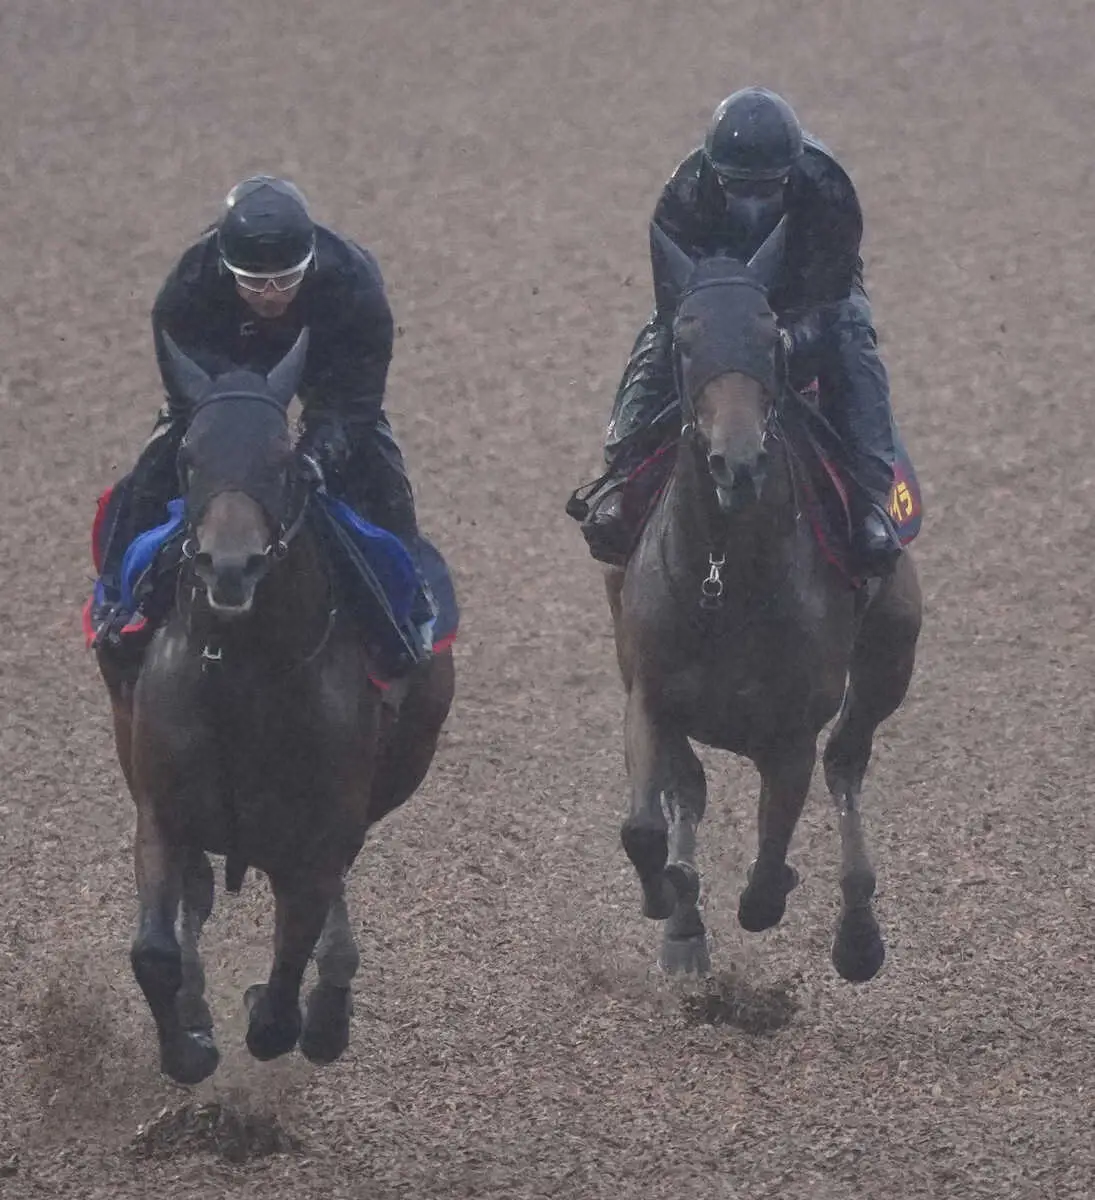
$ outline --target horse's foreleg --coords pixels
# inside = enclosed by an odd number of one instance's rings
[[[212,1015],[205,1000],[205,977],[199,946],[202,929],[212,913],[214,898],[214,879],[211,865],[204,851],[191,849],[187,854],[183,872],[182,903],[180,937],[182,972],[181,985],[177,999],[177,1010],[180,1023],[194,1041],[207,1045],[212,1066],[216,1066],[219,1056],[214,1043]]]
[[[670,918],[677,906],[679,897],[676,884],[687,894],[689,882],[680,868],[667,869],[669,848],[667,820],[661,797],[671,778],[671,752],[669,738],[652,717],[638,685],[629,692],[625,715],[625,757],[631,793],[630,811],[621,828],[621,839],[626,853],[637,871],[643,894],[643,914],[654,920]]]
[[[706,805],[706,782],[703,768],[685,736],[681,735],[675,742],[672,758],[672,779],[664,794],[664,804],[669,827],[669,872],[674,878],[678,897],[676,906],[665,926],[659,962],[666,972],[706,974],[710,969],[710,959],[705,927],[698,906],[700,883],[695,861],[697,827],[704,814]]]
[[[127,785],[133,794],[134,782],[132,766],[132,727],[133,723],[132,700],[132,690],[126,688],[123,683],[117,680],[111,680],[110,695],[115,742],[118,759]]]
[[[877,880],[866,846],[858,803],[872,750],[875,730],[902,703],[912,676],[921,617],[921,596],[912,558],[904,554],[894,574],[886,580],[865,613],[853,648],[848,684],[842,708],[824,753],[825,779],[838,809],[842,855],[841,876],[842,908],[832,950],[833,963],[842,977],[855,983],[869,980],[878,972],[885,958],[885,946],[871,905]]]
[[[815,743],[812,737],[805,736],[776,746],[755,759],[762,781],[758,810],[758,854],[750,869],[748,882],[739,899],[739,923],[749,932],[759,932],[778,924],[785,912],[787,896],[797,883],[797,874],[786,862],[787,852],[806,799],[816,757]]]
[[[632,682],[632,672],[630,666],[630,660],[627,650],[627,641],[622,612],[622,595],[626,574],[624,569],[616,567],[605,567],[604,572],[604,582],[613,622],[615,646],[618,666],[626,689],[630,690]]]
[[[178,998],[184,975],[181,949],[174,929],[183,885],[183,852],[168,843],[147,799],[138,797],[135,851],[135,869],[139,903],[138,930],[130,950],[133,972],[144,994],[156,1024],[163,1072],[179,1083],[194,1084],[208,1076],[217,1065],[216,1052],[209,1040],[194,1036],[179,1020]]]
[[[316,950],[316,961],[319,982],[309,994],[300,1041],[301,1052],[315,1064],[328,1064],[339,1058],[348,1045],[350,1017],[352,1013],[351,982],[359,967],[360,957],[350,926],[344,885],[330,907]]]
[[[249,1010],[249,1022],[246,1040],[248,1048],[255,1057],[265,1061],[289,1052],[296,1044],[301,1031],[300,990],[303,975],[334,900],[340,893],[343,874],[339,871],[290,875],[272,874],[270,880],[275,898],[275,954],[268,983],[248,988],[245,1000]]]

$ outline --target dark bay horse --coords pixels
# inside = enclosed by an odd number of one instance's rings
[[[767,299],[767,285],[782,254],[782,222],[747,266],[724,257],[695,264],[652,226],[652,249],[665,260],[679,295],[673,328],[675,369],[684,422],[674,470],[626,567],[606,572],[620,670],[626,689],[625,750],[631,797],[621,839],[642,885],[644,915],[666,922],[660,960],[667,971],[709,970],[707,935],[697,906],[700,884],[695,865],[696,832],[706,804],[706,777],[689,739],[749,758],[759,771],[758,852],[739,902],[739,922],[751,932],[778,924],[797,877],[785,859],[815,768],[818,733],[839,712],[823,756],[826,782],[840,814],[842,907],[831,957],[842,978],[870,980],[882,966],[885,946],[871,906],[876,883],[861,827],[859,801],[875,730],[901,704],[910,681],[921,620],[921,595],[913,560],[906,550],[892,576],[857,592],[823,553],[800,506],[801,473],[785,433],[784,402],[789,398],[778,325]]]
[[[248,989],[248,1048],[257,1059],[271,1059],[295,1047],[318,1064],[335,1060],[349,1043],[350,983],[359,963],[344,897],[344,879],[371,825],[411,796],[429,768],[455,690],[451,651],[438,652],[399,683],[399,706],[373,686],[361,628],[340,599],[331,564],[306,515],[317,483],[293,452],[287,410],[303,370],[307,333],[267,376],[239,369],[212,379],[173,345],[168,346],[174,375],[191,408],[188,427],[178,458],[187,529],[172,607],[134,672],[102,653],[98,660],[112,700],[117,753],[137,811],[135,865],[140,914],[130,962],[156,1022],[163,1072],[180,1083],[194,1084],[215,1071],[218,1060],[197,940],[213,906],[214,880],[207,852],[225,854],[228,888],[237,891],[247,865],[267,873],[275,899],[274,955],[268,982]],[[303,973],[314,950],[319,974],[302,1018],[299,997]]]

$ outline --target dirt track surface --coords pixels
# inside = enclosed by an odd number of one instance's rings
[[[1081,1198],[1095,1193],[1092,965],[1093,510],[1091,368],[1095,13],[1079,0],[1032,6],[1021,0],[836,0],[778,5],[564,0],[548,7],[501,0],[282,3],[5,0],[0,16],[0,415],[0,748],[0,1195],[16,1197],[480,1197]],[[389,405],[413,469],[423,522],[455,566],[465,609],[456,706],[428,785],[365,848],[351,893],[364,961],[350,1052],[324,1072],[295,1057],[262,1067],[242,1050],[241,991],[268,967],[270,904],[262,882],[219,904],[204,944],[224,1063],[192,1096],[158,1077],[151,1022],[127,965],[135,909],[129,851],[132,814],[109,739],[107,698],[78,634],[94,495],[135,456],[158,399],[146,314],[162,276],[235,179],[260,168],[291,174],[311,192],[319,216],[378,252],[400,325]],[[917,551],[928,603],[918,669],[907,704],[880,736],[865,803],[890,957],[878,981],[857,989],[836,980],[827,952],[838,903],[836,826],[818,780],[792,852],[804,880],[779,931],[753,938],[736,927],[736,898],[753,851],[753,768],[707,753],[712,800],[699,845],[717,975],[705,986],[671,986],[650,969],[658,942],[617,839],[624,802],[620,697],[599,576],[561,502],[592,471],[613,385],[650,300],[644,226],[658,187],[724,93],[753,80],[781,89],[851,168],[868,211],[867,270],[902,428],[923,477],[929,514]]]

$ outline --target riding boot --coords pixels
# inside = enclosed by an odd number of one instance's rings
[[[115,485],[110,500],[111,521],[105,532],[99,581],[90,614],[94,646],[119,644],[119,632],[133,615],[122,602],[122,565],[127,550],[136,537],[164,521],[166,504],[178,494],[177,457],[185,426],[183,421],[175,418],[169,409],[163,409],[132,470]]]
[[[381,416],[367,437],[360,440],[349,455],[342,473],[345,490],[344,499],[369,521],[398,537],[413,554],[418,534],[418,528],[413,493],[403,456],[386,417]]]
[[[654,317],[645,325],[635,342],[616,394],[605,437],[604,454],[607,471],[594,484],[575,493],[566,507],[568,514],[582,522],[581,528],[594,558],[611,565],[624,565],[637,532],[622,512],[623,486],[630,472],[660,445],[676,426],[679,407],[673,381],[671,328]]]
[[[399,538],[409,554],[418,572],[421,589],[417,603],[409,615],[410,623],[418,628],[423,640],[419,658],[428,657],[430,646],[428,627],[437,615],[437,607],[421,557],[419,532],[412,488],[403,456],[387,418],[382,415],[367,438],[360,439],[350,454],[341,475],[345,490],[344,500],[370,522]]]
[[[887,506],[894,479],[895,443],[887,373],[878,353],[869,300],[861,283],[857,283],[848,299],[832,307],[830,319],[826,323],[825,340],[818,377],[822,408],[844,444],[847,469],[852,481],[850,493],[853,569],[868,577],[883,577],[892,571],[903,548]]]

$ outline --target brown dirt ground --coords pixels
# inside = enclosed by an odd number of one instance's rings
[[[241,0],[5,0],[0,13],[0,506],[0,749],[0,1193],[5,1197],[674,1197],[1085,1197],[1095,1193],[1091,742],[1095,725],[1090,365],[1095,15],[1086,0],[843,0],[677,4],[668,0],[397,0],[245,3]],[[457,705],[428,785],[368,845],[352,888],[364,959],[352,1045],[344,1061],[320,1073],[298,1058],[260,1067],[241,1048],[240,990],[267,967],[270,903],[259,882],[219,908],[205,940],[224,1065],[191,1097],[158,1078],[149,1019],[127,966],[134,908],[129,849],[132,815],[109,740],[106,696],[79,639],[78,610],[88,584],[86,533],[95,494],[135,455],[157,400],[146,313],[163,273],[233,180],[261,167],[290,173],[311,190],[320,216],[378,251],[401,326],[389,405],[413,468],[424,521],[456,567],[465,607]],[[657,188],[725,92],[754,79],[781,89],[854,171],[868,214],[867,267],[900,419],[925,483],[929,515],[918,549],[928,606],[918,671],[907,704],[880,737],[867,802],[891,957],[876,983],[856,989],[837,981],[826,956],[837,905],[835,822],[816,786],[793,852],[804,879],[781,930],[753,939],[735,926],[735,899],[752,852],[753,771],[709,753],[713,801],[700,845],[718,975],[705,987],[672,987],[650,971],[658,931],[639,917],[636,886],[617,842],[623,799],[621,701],[598,574],[561,506],[568,489],[593,470],[611,389],[650,301],[644,227]]]

